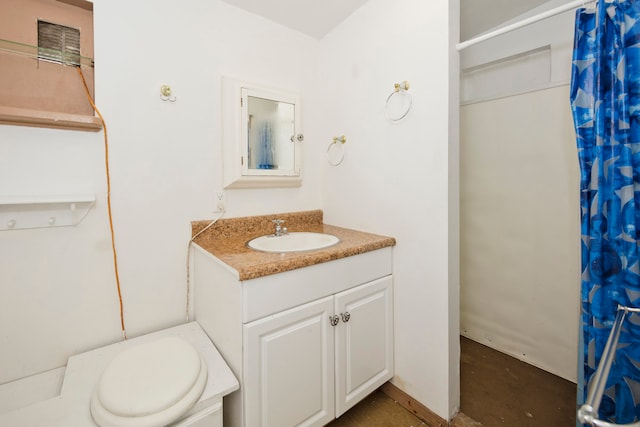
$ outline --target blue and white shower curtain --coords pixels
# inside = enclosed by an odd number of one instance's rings
[[[599,362],[615,317],[618,304],[640,308],[640,261],[638,243],[640,224],[640,0],[598,0],[596,12],[583,9],[577,11],[571,90],[571,99],[581,172],[582,285],[581,292],[582,351],[579,378],[585,385],[585,392]],[[598,418],[621,424],[640,420],[640,316],[633,314],[625,321],[614,363],[608,378]]]

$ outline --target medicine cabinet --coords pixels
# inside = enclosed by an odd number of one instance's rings
[[[277,89],[224,77],[222,82],[223,106],[222,110],[223,146],[223,156],[224,160],[223,171],[225,188],[293,187],[301,185],[301,156],[303,136],[301,130],[301,103],[297,93],[290,91]]]

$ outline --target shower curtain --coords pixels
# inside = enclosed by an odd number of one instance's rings
[[[618,304],[640,308],[640,262],[638,246],[638,230],[640,223],[640,0],[598,0],[595,13],[584,9],[577,10],[571,90],[571,99],[581,173],[581,230],[582,238],[581,320],[582,330],[579,380],[586,386],[578,401],[583,401],[589,381],[596,369],[615,318]],[[631,315],[625,323],[599,411],[599,418],[617,423],[629,423],[640,419],[640,315]]]

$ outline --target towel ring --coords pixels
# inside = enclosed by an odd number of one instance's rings
[[[341,137],[334,137],[332,142],[329,145],[326,152],[327,160],[332,166],[337,166],[341,164],[344,159],[345,152],[344,149],[344,145],[346,142],[346,138],[343,134]],[[334,147],[340,147],[338,154],[332,156],[331,153],[332,151],[336,151]]]
[[[394,83],[394,90],[387,98],[385,108],[386,119],[392,122],[397,122],[403,119],[409,112],[412,106],[412,98],[408,91],[410,86],[408,81],[404,81],[403,83]]]

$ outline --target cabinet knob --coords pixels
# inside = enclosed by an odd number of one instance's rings
[[[329,316],[329,318],[331,326],[335,326],[338,325],[340,319],[338,315],[332,315],[334,316]]]
[[[348,312],[344,312],[346,313],[341,313],[342,321],[346,323],[347,322],[350,320],[350,313]]]

